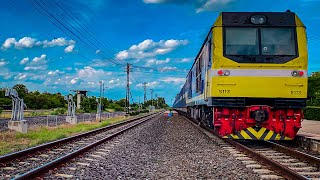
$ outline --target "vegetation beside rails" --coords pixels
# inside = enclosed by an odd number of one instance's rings
[[[308,107],[307,107],[303,109],[304,115],[304,119],[311,120],[315,120],[320,121],[320,107],[310,106]]]
[[[42,127],[33,129],[29,129],[29,132],[25,134],[12,131],[0,132],[0,155],[1,155],[31,147],[41,144],[64,138],[74,135],[89,131],[95,129],[110,125],[128,119],[125,117],[115,117],[117,118],[112,118],[104,120],[101,122],[83,122],[75,125],[65,124],[55,127]]]

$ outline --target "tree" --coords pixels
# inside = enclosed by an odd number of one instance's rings
[[[24,98],[25,96],[28,92],[28,90],[26,86],[22,84],[17,84],[13,86],[13,90],[14,89],[18,92],[19,96],[19,97]]]
[[[315,72],[309,77],[308,78],[308,98],[310,101],[309,100],[308,105],[316,106],[320,106],[320,72]]]

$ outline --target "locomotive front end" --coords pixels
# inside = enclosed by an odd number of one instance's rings
[[[272,140],[289,140],[294,139],[298,131],[301,127],[301,122],[303,117],[302,108],[306,106],[307,90],[307,44],[305,27],[295,13],[289,12],[280,12],[238,13],[229,12],[222,13],[214,25],[212,31],[213,46],[212,53],[212,66],[209,73],[208,84],[208,98],[213,108],[213,127],[220,135],[226,138],[243,139]]]

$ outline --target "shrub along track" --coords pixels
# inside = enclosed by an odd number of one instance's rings
[[[67,138],[62,139],[13,153],[4,156],[0,156],[0,179],[22,179],[31,178],[39,176],[50,169],[60,165],[65,162],[85,152],[102,143],[107,141],[128,130],[160,114],[158,113],[154,113],[144,116],[135,118],[91,131]]]
[[[244,160],[243,162],[250,165],[252,163],[251,167],[259,169],[262,167],[256,165],[254,161],[260,162],[258,163],[273,171],[263,170],[259,171],[267,175],[260,176],[263,178],[279,178],[278,174],[279,175],[285,178],[290,179],[307,179],[320,178],[320,158],[301,152],[292,149],[281,145],[274,142],[266,141],[261,142],[253,141],[237,141],[230,139],[221,139],[213,130],[206,127],[202,125],[201,126],[200,130],[212,138],[216,141],[218,141],[221,146],[230,152],[234,153],[235,151],[234,147],[244,153],[244,154],[235,153],[235,155]],[[186,118],[189,122],[196,126],[197,126],[192,119]],[[268,176],[267,174],[272,174],[272,171],[277,175]],[[225,144],[227,143],[233,146],[233,147]],[[255,161],[250,160],[252,157]],[[258,170],[255,172],[259,172]],[[213,138],[212,133],[214,136]]]

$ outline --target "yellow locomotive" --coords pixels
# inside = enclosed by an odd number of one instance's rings
[[[290,140],[294,138],[301,127],[301,121],[303,117],[302,108],[306,106],[307,90],[307,74],[308,62],[306,28],[296,14],[288,10],[287,12],[222,12],[210,30],[187,76],[185,84],[176,97],[173,107],[183,113],[208,125],[224,138],[263,140]]]

